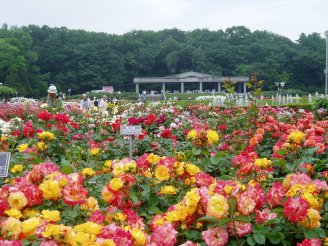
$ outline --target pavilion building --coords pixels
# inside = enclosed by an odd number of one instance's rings
[[[225,76],[217,76],[201,73],[191,71],[183,73],[179,74],[163,77],[137,77],[133,79],[133,82],[136,86],[136,93],[140,94],[140,84],[161,84],[163,93],[164,91],[165,93],[167,84],[180,84],[180,92],[183,93],[185,92],[185,83],[199,83],[199,91],[203,93],[203,86],[207,83],[215,83],[217,88],[211,88],[220,93],[222,89],[221,89],[223,81],[233,82],[237,82],[238,90],[239,93],[246,93],[246,84],[249,80],[249,78],[245,76],[233,76],[229,77]]]

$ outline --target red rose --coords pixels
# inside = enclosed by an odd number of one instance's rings
[[[62,190],[63,199],[65,203],[72,206],[76,206],[78,204],[82,204],[86,202],[87,200],[88,192],[81,184],[77,183],[72,183],[68,185]]]
[[[46,110],[42,110],[37,114],[37,118],[41,120],[48,121],[52,118],[52,114]]]

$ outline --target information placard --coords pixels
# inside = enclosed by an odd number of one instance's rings
[[[0,152],[0,177],[3,178],[7,177],[8,175],[8,171],[10,159],[10,152]]]
[[[120,129],[120,134],[123,135],[140,135],[141,133],[141,126],[137,125],[122,125]]]

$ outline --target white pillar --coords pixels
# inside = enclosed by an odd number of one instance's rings
[[[136,93],[139,94],[139,83],[136,83]]]
[[[162,91],[164,94],[166,89],[165,88],[165,83],[163,81],[162,86]]]
[[[203,90],[203,83],[201,81],[199,84],[199,89],[201,93]]]
[[[184,82],[181,82],[181,93],[184,93]]]
[[[218,82],[218,93],[221,93],[221,82]]]
[[[246,88],[246,82],[243,82],[243,92],[245,95],[247,91]]]

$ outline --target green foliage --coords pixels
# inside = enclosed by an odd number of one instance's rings
[[[0,86],[0,98],[3,97],[7,97],[11,96],[15,94],[15,89],[12,88],[7,86]]]
[[[188,32],[175,29],[168,29],[156,32],[152,31],[134,31],[121,35],[113,35],[76,30],[70,30],[64,27],[59,28],[41,27],[33,25],[22,27],[9,27],[4,25],[0,31],[0,82],[15,88],[20,94],[37,97],[45,96],[48,84],[54,83],[59,91],[67,94],[67,90],[71,88],[73,95],[97,89],[101,89],[103,85],[112,85],[116,91],[134,91],[133,78],[139,76],[165,76],[192,70],[220,76],[249,75],[255,72],[266,90],[275,90],[274,81],[284,81],[288,82],[286,89],[291,88],[314,92],[323,87],[324,75],[321,71],[325,61],[324,53],[325,47],[324,39],[317,33],[307,35],[301,34],[299,39],[295,44],[287,38],[265,31],[252,31],[245,27],[239,26],[230,27],[225,30],[211,31],[204,29],[198,29]],[[150,89],[160,90],[159,85],[146,85]],[[168,85],[169,90],[177,89],[172,85]]]

